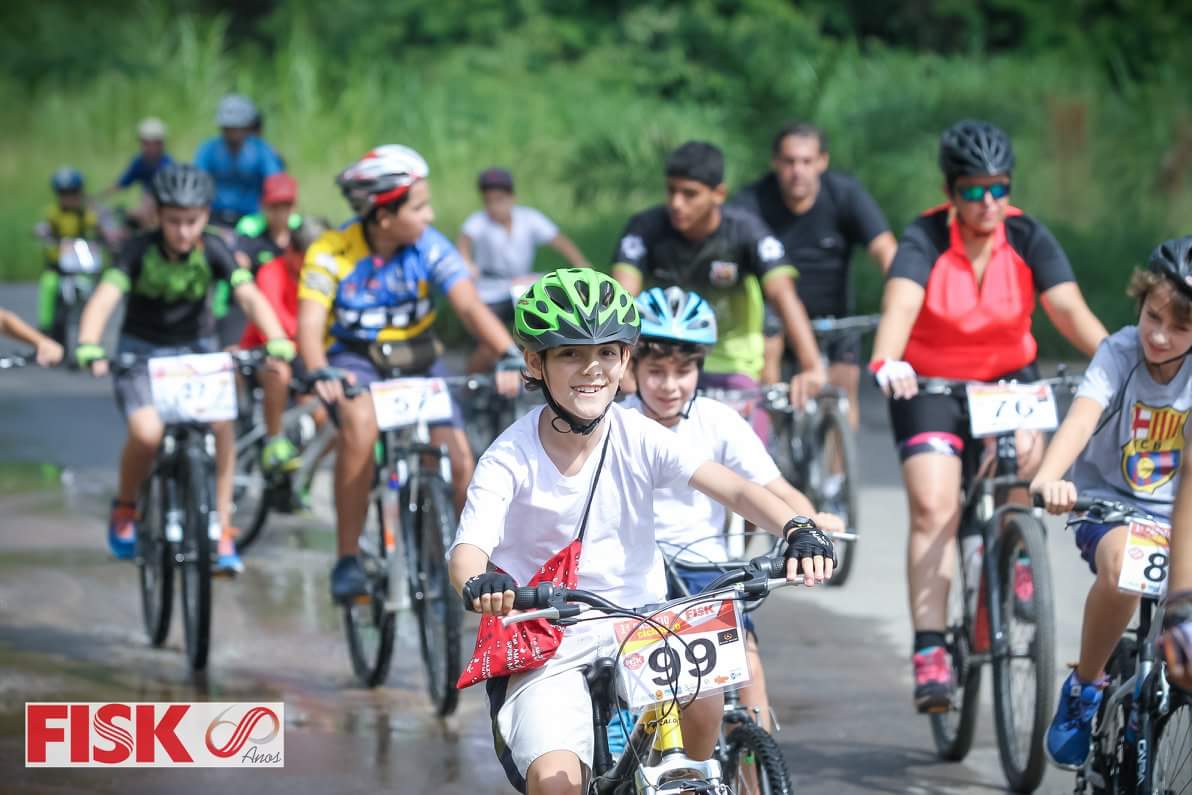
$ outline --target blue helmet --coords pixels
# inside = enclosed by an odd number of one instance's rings
[[[641,294],[636,300],[641,319],[641,338],[711,346],[717,342],[717,329],[715,316],[710,305],[696,293],[675,286],[664,289],[656,287]]]
[[[56,192],[72,192],[82,190],[84,182],[83,175],[78,170],[68,166],[63,166],[55,171],[51,179],[51,183],[52,189]]]

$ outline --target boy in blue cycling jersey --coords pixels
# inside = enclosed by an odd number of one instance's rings
[[[1127,326],[1104,340],[1097,350],[1068,413],[1047,450],[1030,491],[1041,495],[1050,513],[1070,512],[1078,496],[1123,502],[1164,521],[1169,519],[1192,414],[1192,365],[1187,354],[1192,350],[1192,236],[1166,242],[1154,249],[1146,269],[1135,269],[1127,292],[1139,302],[1138,326]],[[1046,751],[1056,766],[1078,770],[1088,758],[1092,722],[1102,698],[1103,668],[1139,604],[1139,596],[1117,589],[1128,537],[1127,526],[1081,521],[1075,532],[1076,545],[1096,577],[1086,600],[1079,663],[1062,686],[1057,712],[1046,737]]]
[[[747,480],[763,486],[796,513],[811,515],[815,511],[810,501],[782,477],[775,463],[746,420],[736,410],[716,400],[695,394],[706,352],[717,340],[716,318],[709,304],[694,292],[674,287],[649,289],[635,301],[642,319],[641,339],[635,349],[631,365],[638,392],[621,403],[624,408],[635,409],[670,430],[690,456],[719,462]],[[723,563],[730,560],[723,532],[726,516],[724,507],[692,488],[684,486],[656,490],[654,498],[655,531],[661,551],[671,562],[671,571],[682,580],[683,591],[672,590],[671,597],[703,591],[722,572],[697,569],[692,564]],[[759,716],[759,722],[768,730],[770,719],[764,672],[751,619],[746,615],[747,651],[752,679],[741,691],[742,702]],[[836,531],[844,528],[839,518],[829,514],[815,514],[811,517],[822,530]]]
[[[516,589],[581,542],[574,587],[590,590],[615,603],[633,607],[661,601],[667,593],[662,558],[656,545],[654,503],[656,488],[693,488],[773,533],[788,533],[787,576],[802,572],[809,586],[832,576],[832,542],[805,516],[795,516],[785,501],[716,462],[691,454],[667,428],[613,402],[639,336],[640,316],[630,294],[608,276],[588,269],[563,269],[541,277],[515,305],[515,333],[526,354],[525,378],[530,388],[542,389],[546,405],[526,414],[502,434],[481,457],[467,493],[467,501],[450,555],[450,577],[470,608],[494,616],[511,612]],[[507,676],[487,679],[497,752],[510,782],[522,793],[579,793],[593,757],[592,705],[582,667],[600,656],[614,656],[617,645],[608,622],[594,621],[567,628],[555,651]],[[708,759],[715,745],[723,698],[711,696],[693,703],[682,715],[685,751],[695,759]]]

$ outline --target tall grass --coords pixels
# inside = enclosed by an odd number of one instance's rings
[[[749,30],[724,32],[748,50],[722,69],[692,62],[688,78],[705,90],[651,91],[651,69],[682,76],[685,61],[653,52],[649,39],[598,45],[543,69],[539,50],[527,47],[524,30],[497,34],[496,43],[378,57],[375,53],[330,52],[298,16],[269,56],[250,48],[229,49],[223,22],[176,17],[140,5],[142,13],[123,22],[132,66],[102,68],[84,79],[42,80],[34,90],[0,74],[0,279],[32,279],[41,265],[29,231],[50,199],[48,176],[62,162],[83,168],[92,190],[112,182],[135,151],[134,123],[143,115],[159,115],[170,125],[169,150],[187,160],[202,140],[216,133],[212,117],[220,95],[233,89],[252,95],[265,110],[266,136],[281,152],[300,183],[303,208],[340,221],[347,210],[333,187],[334,174],[373,144],[402,141],[420,150],[430,162],[438,226],[450,235],[478,204],[472,181],[477,170],[495,163],[514,169],[522,201],[549,212],[596,263],[606,262],[627,216],[661,198],[660,164],[665,151],[691,137],[721,143],[729,159],[729,184],[737,186],[765,171],[771,130],[792,115],[812,118],[829,132],[833,165],[859,175],[880,203],[896,232],[942,196],[934,151],[939,130],[962,115],[991,118],[1012,132],[1018,154],[1013,201],[1049,224],[1066,247],[1093,307],[1112,327],[1130,321],[1131,309],[1122,292],[1130,268],[1164,237],[1191,231],[1192,191],[1176,177],[1159,190],[1159,174],[1187,117],[1185,93],[1174,81],[1113,94],[1097,74],[1051,59],[941,57],[880,50],[864,54],[850,44],[773,48]],[[860,309],[874,309],[880,289],[874,269],[858,262]],[[1043,332],[1045,351],[1060,352],[1053,333]],[[558,264],[558,258],[544,254],[540,268]]]

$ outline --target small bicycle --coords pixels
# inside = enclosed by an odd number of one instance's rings
[[[212,565],[222,531],[214,499],[214,438],[208,422],[235,417],[235,391],[232,360],[227,354],[205,354],[150,358],[127,354],[114,358],[114,371],[121,374],[141,365],[148,368],[153,387],[155,404],[166,426],[151,474],[146,480],[139,495],[135,562],[138,567],[143,623],[151,644],[160,648],[168,634],[172,613],[174,572],[180,572],[182,609],[186,650],[190,669],[201,672],[206,666],[209,651],[212,615]]]
[[[370,388],[380,430],[374,481],[369,497],[370,511],[360,538],[359,557],[369,582],[368,593],[343,608],[346,636],[354,671],[364,686],[376,687],[386,680],[394,649],[397,611],[402,608],[406,596],[416,617],[428,691],[438,716],[452,714],[459,699],[455,685],[462,668],[460,641],[463,608],[449,581],[446,553],[455,536],[456,518],[452,495],[450,462],[445,447],[430,444],[429,423],[451,415],[448,388],[485,379],[481,376],[449,378],[406,378],[392,370],[387,380],[374,383]],[[345,392],[350,398],[364,391],[344,381]],[[397,536],[402,537],[402,556],[397,555]]]
[[[697,762],[685,753],[679,717],[681,709],[678,677],[687,674],[697,683],[691,698],[697,697],[704,678],[716,680],[730,677],[715,676],[717,654],[725,654],[721,640],[728,644],[743,643],[738,614],[732,607],[733,602],[763,598],[776,588],[799,584],[801,577],[791,582],[781,577],[786,563],[779,557],[758,557],[743,568],[729,572],[702,593],[636,609],[620,607],[587,590],[563,589],[548,583],[517,589],[514,608],[527,611],[502,619],[505,625],[543,618],[560,625],[576,624],[582,614],[594,608],[601,613],[596,619],[630,619],[617,636],[624,638],[615,657],[601,657],[584,668],[593,704],[593,734],[596,742],[588,791],[592,795],[654,795],[660,793],[717,793],[731,795],[737,791],[729,782],[739,778],[733,765],[743,763],[747,752],[743,747],[729,748],[724,768],[717,757]],[[658,699],[649,704],[634,723],[625,750],[614,762],[607,745],[607,727],[621,704],[616,681],[619,672],[624,684],[627,670],[646,670],[658,676],[652,680]],[[687,642],[677,633],[683,623],[668,624],[668,617],[686,616],[689,610],[706,604],[702,612],[722,613],[727,605],[739,620],[734,627],[723,630],[714,642],[703,639]],[[629,652],[628,643],[647,635],[646,647]]]
[[[724,715],[715,754],[734,793],[758,793],[762,795],[783,795],[794,791],[785,759],[776,741],[742,702],[739,690],[725,691]],[[686,586],[676,567],[679,563],[676,557],[697,544],[698,540],[683,547],[667,548],[660,541],[659,546],[663,553],[670,593],[682,596],[696,596]],[[750,561],[730,561],[692,560],[684,558],[680,565],[688,571],[713,573],[720,576],[749,568]],[[758,599],[742,604],[742,612],[749,613],[760,607],[764,600]],[[781,542],[775,539],[777,547]]]
[[[1106,688],[1093,724],[1092,751],[1086,763],[1076,772],[1075,793],[1152,795],[1162,793],[1192,792],[1192,697],[1168,685],[1163,658],[1156,653],[1156,642],[1162,623],[1163,610],[1158,595],[1142,594],[1138,624],[1121,638],[1106,667]],[[1088,521],[1114,525],[1133,525],[1158,529],[1165,524],[1123,503],[1096,499],[1080,499],[1072,510],[1082,515],[1069,520],[1069,526]],[[1156,594],[1166,580],[1168,559],[1164,546],[1150,553],[1142,573]]]

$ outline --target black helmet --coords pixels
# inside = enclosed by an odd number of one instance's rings
[[[167,165],[159,169],[153,178],[153,193],[159,206],[171,206],[189,208],[201,208],[209,206],[214,196],[215,186],[211,176],[194,165],[183,163]]]
[[[1148,261],[1148,269],[1166,277],[1176,284],[1181,291],[1192,297],[1192,235],[1164,242],[1155,248]]]
[[[973,120],[961,120],[943,132],[940,139],[939,164],[950,186],[960,176],[985,176],[1010,174],[1016,162],[1009,137],[1003,130],[988,122]]]

